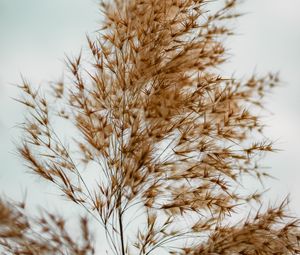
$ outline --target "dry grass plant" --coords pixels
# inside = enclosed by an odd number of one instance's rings
[[[262,77],[253,76],[246,80],[218,75],[218,67],[227,59],[223,40],[232,34],[227,22],[238,17],[235,0],[228,0],[218,10],[210,11],[211,0],[115,0],[101,3],[101,9],[105,19],[96,39],[88,38],[89,55],[84,61],[81,53],[77,58],[68,58],[67,64],[71,77],[70,84],[56,83],[51,94],[35,90],[25,79],[22,84],[23,96],[19,101],[26,105],[29,113],[23,126],[25,137],[18,150],[32,172],[58,187],[67,199],[88,211],[90,221],[96,221],[105,232],[110,249],[107,254],[124,255],[175,254],[188,255],[239,254],[243,255],[300,254],[298,220],[289,216],[286,210],[287,200],[277,206],[258,211],[236,224],[230,224],[227,220],[234,216],[242,205],[250,210],[252,201],[261,202],[261,194],[257,192],[248,194],[240,182],[242,176],[252,176],[259,181],[268,175],[259,164],[259,159],[267,152],[273,151],[272,143],[264,136],[259,110],[264,107],[262,100],[279,81],[277,74],[268,74]],[[0,244],[5,250],[4,254],[64,254],[80,255],[95,254],[94,241],[87,218],[80,218],[81,235],[80,242],[67,232],[63,217],[46,212],[39,217],[29,217],[25,211],[25,204],[12,203],[0,200]],[[63,138],[61,129],[56,126],[57,118],[72,124],[76,129],[76,135]],[[132,215],[144,224],[134,225],[134,220],[128,220]],[[84,179],[87,171],[93,171],[90,178]],[[127,232],[127,224],[137,226]],[[142,212],[139,218],[134,213],[137,209]]]

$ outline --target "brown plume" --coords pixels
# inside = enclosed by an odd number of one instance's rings
[[[238,17],[235,0],[228,0],[218,9],[212,10],[213,2],[205,0],[116,0],[101,3],[101,10],[105,18],[102,28],[95,39],[88,38],[89,55],[84,59],[81,53],[78,57],[66,59],[71,78],[69,82],[60,82],[54,87],[52,93],[43,93],[33,89],[25,80],[21,86],[24,95],[20,101],[28,107],[29,114],[23,126],[25,137],[19,149],[20,155],[35,174],[57,186],[66,197],[86,210],[105,232],[110,249],[107,254],[123,255],[173,254],[191,255],[240,254],[247,255],[300,254],[298,220],[290,217],[286,211],[286,201],[277,207],[270,207],[253,214],[238,223],[231,222],[235,215],[242,210],[250,210],[252,202],[261,202],[261,193],[247,191],[241,177],[252,176],[259,181],[268,175],[260,165],[259,160],[265,153],[274,151],[271,141],[265,138],[259,111],[264,106],[262,100],[279,81],[277,74],[270,74],[260,77],[253,76],[245,80],[222,76],[217,69],[227,58],[223,40],[232,34],[227,22]],[[29,218],[20,206],[0,201],[0,243],[9,254],[95,254],[87,219],[81,218],[81,242],[73,240],[65,228],[65,221],[58,216],[47,213],[40,218]],[[59,125],[59,119],[68,123],[65,127],[76,127],[65,132]]]

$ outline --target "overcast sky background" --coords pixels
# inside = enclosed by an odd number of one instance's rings
[[[14,154],[14,147],[13,142],[19,134],[16,124],[22,122],[23,114],[23,108],[10,98],[18,96],[17,90],[11,84],[20,82],[20,73],[36,84],[46,84],[50,81],[59,79],[63,72],[64,66],[63,62],[65,54],[69,55],[76,54],[85,43],[85,34],[94,32],[98,27],[100,19],[96,0],[0,0],[0,192],[16,199],[22,198],[22,194],[27,190],[28,202],[50,206],[56,198],[53,191],[47,183],[40,183],[36,177],[32,178],[20,161]],[[240,10],[249,13],[236,23],[236,31],[239,35],[227,42],[233,57],[226,66],[225,71],[229,73],[235,72],[237,76],[251,75],[255,69],[258,75],[268,71],[280,71],[284,86],[275,90],[273,95],[269,97],[267,106],[273,114],[266,119],[268,126],[267,135],[278,141],[277,145],[282,151],[267,157],[264,163],[272,168],[270,172],[279,179],[268,181],[266,186],[271,188],[265,200],[277,201],[291,192],[291,207],[300,217],[300,166],[299,162],[300,142],[300,14],[300,0],[246,0]]]

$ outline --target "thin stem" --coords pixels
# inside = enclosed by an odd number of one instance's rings
[[[123,84],[124,87],[122,88],[123,92],[123,96],[122,113],[122,121],[121,140],[121,178],[118,197],[118,204],[117,202],[118,208],[118,216],[120,232],[121,249],[122,255],[125,255],[124,234],[123,224],[122,217],[123,212],[122,211],[122,186],[124,170],[123,167],[123,162],[124,158],[123,151],[124,142],[125,116],[124,117],[125,112],[126,102],[125,103],[126,98],[125,89],[126,84]],[[121,54],[123,53],[121,50]],[[118,54],[117,57],[118,59]]]
[[[125,255],[124,240],[124,232],[122,218],[122,209],[120,204],[118,211],[118,216],[120,231],[121,247],[122,255]],[[121,200],[121,197],[120,198]]]

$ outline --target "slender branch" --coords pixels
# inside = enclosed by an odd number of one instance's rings
[[[125,255],[124,239],[124,232],[122,219],[122,215],[121,200],[121,194],[119,197],[120,201],[118,202],[120,202],[118,210],[118,215],[119,225],[120,231],[121,247],[122,255]]]
[[[123,84],[124,87],[122,88],[123,92],[122,114],[122,121],[121,140],[121,178],[120,182],[121,184],[119,188],[118,201],[117,200],[118,210],[118,216],[120,232],[121,249],[122,255],[125,255],[124,233],[122,218],[122,213],[123,215],[122,208],[122,191],[123,173],[124,169],[123,168],[123,162],[124,158],[123,151],[124,142],[125,116],[124,117],[126,104],[125,99],[126,99],[125,88],[126,84]],[[122,55],[122,50],[121,53]]]

